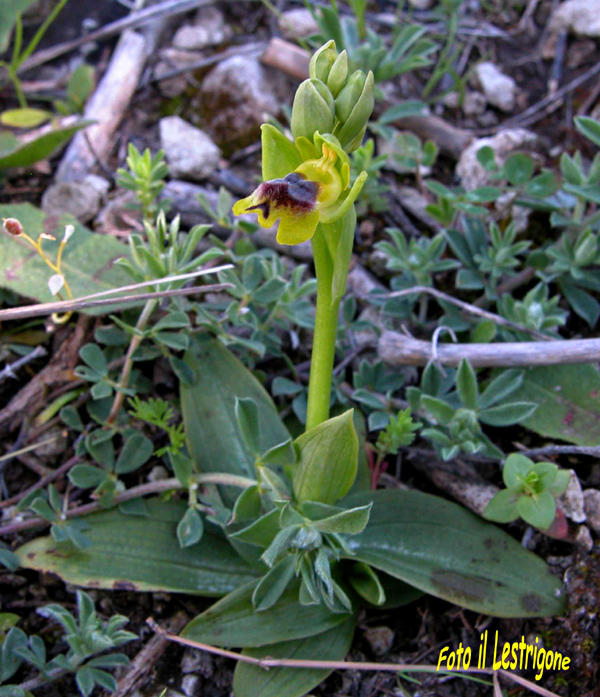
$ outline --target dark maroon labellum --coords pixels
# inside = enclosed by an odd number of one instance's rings
[[[262,183],[258,188],[256,198],[261,202],[247,209],[248,211],[260,209],[264,217],[268,219],[271,208],[285,208],[302,213],[312,210],[316,204],[320,184],[308,180],[301,174],[294,172],[281,179],[276,179]]]

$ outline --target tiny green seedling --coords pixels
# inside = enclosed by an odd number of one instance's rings
[[[555,498],[566,491],[570,478],[569,470],[560,470],[555,464],[548,462],[535,463],[525,456],[518,454],[511,454],[506,460],[503,470],[503,478],[506,488],[497,493],[488,504],[483,514],[488,520],[501,523],[512,522],[520,517],[531,525],[544,530],[551,526],[556,514],[556,505]]]

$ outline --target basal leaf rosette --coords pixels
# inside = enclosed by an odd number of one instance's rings
[[[257,212],[260,226],[270,228],[280,219],[277,240],[280,244],[295,245],[310,239],[314,234],[319,222],[332,223],[342,218],[350,209],[356,200],[367,177],[366,172],[362,172],[350,187],[350,167],[348,157],[336,137],[330,134],[322,135],[316,132],[312,142],[305,136],[298,137],[294,144],[282,133],[270,125],[262,125],[263,175],[265,179],[251,195],[236,202],[233,208],[234,215]]]

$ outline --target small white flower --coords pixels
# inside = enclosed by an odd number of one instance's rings
[[[65,226],[65,230],[63,238],[63,243],[66,243],[74,233],[75,229],[73,225],[70,224]]]
[[[45,233],[43,232],[38,236],[42,239],[46,240],[50,240],[52,241],[57,239],[52,235],[47,233]]]
[[[64,277],[60,274],[56,274],[51,276],[48,282],[48,286],[50,291],[52,295],[57,295],[60,291],[64,285]]]

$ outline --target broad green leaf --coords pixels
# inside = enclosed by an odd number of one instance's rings
[[[146,518],[125,515],[114,509],[93,514],[84,519],[90,526],[86,534],[92,544],[82,552],[69,543],[58,544],[49,537],[38,538],[22,546],[17,553],[23,567],[56,574],[66,582],[89,588],[177,592],[218,597],[225,595],[255,577],[256,573],[240,559],[228,543],[209,529],[205,531],[201,544],[182,550],[177,543],[176,534],[177,526],[186,509],[184,502],[149,499],[147,503],[150,516]]]
[[[253,581],[229,594],[190,622],[181,633],[184,638],[220,646],[231,646],[243,648],[256,647],[271,643],[305,638],[318,634],[338,625],[347,619],[348,615],[332,613],[323,605],[301,606],[298,601],[299,582],[296,581],[288,586],[274,606],[257,613],[252,603],[252,597],[259,581]]]
[[[358,456],[358,439],[353,421],[353,410],[349,410],[338,417],[334,417],[301,435],[295,442],[299,452],[299,461],[294,470],[293,481],[294,494],[299,502],[314,501],[330,504],[334,504],[349,491],[356,477]]]
[[[262,135],[262,173],[264,181],[285,177],[292,172],[302,163],[302,159],[295,144],[288,139],[283,133],[270,124],[264,124],[261,129]]]
[[[69,141],[76,132],[95,122],[88,120],[80,120],[73,124],[66,126],[58,126],[50,129],[44,128],[44,133],[33,140],[25,138],[12,140],[9,148],[3,147],[0,152],[0,169],[19,167],[27,167],[49,157]]]
[[[259,448],[260,425],[258,415],[258,408],[256,404],[252,399],[246,398],[241,399],[236,397],[235,404],[235,410],[237,421],[244,442],[251,454],[255,456],[260,455]]]
[[[267,671],[260,667],[244,663],[238,663],[234,675],[234,694],[238,697],[301,697],[325,679],[333,671],[326,669],[297,669],[280,667],[272,668]],[[343,623],[319,635],[297,640],[273,644],[256,649],[249,649],[243,652],[256,658],[266,657],[342,661],[351,647],[355,626],[355,618],[347,618]],[[310,608],[304,607],[304,612]]]
[[[483,521],[460,506],[437,497],[414,491],[380,490],[348,497],[344,503],[350,507],[374,501],[369,523],[364,532],[346,540],[354,555],[353,560],[367,563],[424,591],[478,612],[503,617],[547,616],[561,613],[564,608],[560,579],[552,575],[545,563],[500,529]]]
[[[64,251],[62,269],[75,297],[111,289],[132,283],[130,276],[114,262],[121,257],[130,257],[128,248],[112,236],[93,233],[68,214],[58,217],[48,215],[27,203],[10,205],[0,205],[0,219],[14,217],[21,222],[27,234],[35,240],[41,232],[55,235],[56,241],[44,240],[43,247],[49,258],[54,259],[66,225],[72,224],[75,230]],[[24,239],[0,233],[0,286],[41,302],[56,300],[50,293],[47,283],[52,272]],[[110,306],[97,309],[81,310],[88,314],[106,313],[111,311]]]
[[[21,108],[4,111],[0,115],[0,123],[6,126],[17,128],[32,128],[40,125],[48,120],[52,115],[51,113],[43,110],[31,108]]]
[[[523,382],[519,389],[512,395],[510,399],[530,401],[538,405],[537,410],[521,424],[538,434],[554,439],[558,439],[584,446],[596,446],[600,441],[600,374],[595,366],[583,364],[531,368],[525,369]]]
[[[257,407],[260,435],[258,445],[261,453],[289,439],[289,434],[282,422],[270,397],[252,374],[220,342],[211,339],[198,342],[185,356],[186,363],[194,372],[198,379],[192,387],[181,384],[181,404],[190,455],[200,471],[225,472],[252,477],[254,469],[254,459],[245,444],[238,426],[235,410],[236,398],[253,400]]]

